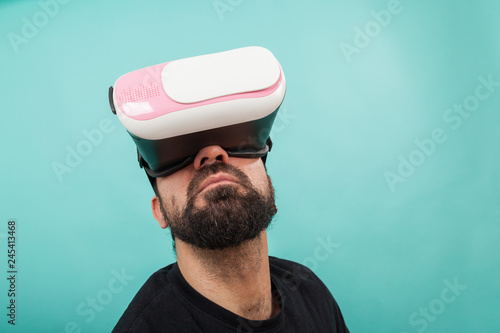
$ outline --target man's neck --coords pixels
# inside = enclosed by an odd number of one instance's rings
[[[237,247],[223,250],[205,250],[194,247],[181,241],[176,241],[177,259],[180,271],[188,283],[197,291],[208,299],[234,313],[251,320],[263,320],[268,319],[275,315],[279,310],[272,297],[266,232],[264,231],[255,239],[244,243]]]

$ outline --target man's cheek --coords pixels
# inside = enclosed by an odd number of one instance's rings
[[[268,178],[267,174],[265,178],[261,180],[260,188],[260,192],[263,196],[267,198],[273,196],[274,194],[274,190],[272,186],[272,184],[269,177]]]

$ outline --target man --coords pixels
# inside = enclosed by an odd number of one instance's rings
[[[159,173],[147,172],[155,193],[151,203],[154,217],[162,228],[170,227],[177,254],[177,262],[154,273],[137,294],[112,332],[348,332],[339,308],[327,288],[310,269],[296,263],[268,256],[266,230],[276,212],[273,187],[264,165],[268,149],[263,154],[239,155],[216,144],[202,144],[193,157],[181,167],[155,177]]]

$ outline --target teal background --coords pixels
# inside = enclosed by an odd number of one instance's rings
[[[348,56],[342,51],[342,42],[355,46],[356,28],[365,29],[374,19],[370,12],[388,9],[389,1],[271,1],[267,0],[177,1],[66,1],[29,39],[15,47],[9,39],[10,32],[21,36],[25,18],[30,22],[43,9],[38,1],[0,1],[1,186],[0,239],[2,276],[6,275],[7,220],[17,220],[17,326],[8,325],[4,312],[8,303],[6,278],[0,278],[1,332],[109,332],[139,288],[153,272],[175,260],[169,233],[159,228],[150,211],[151,188],[142,170],[138,168],[133,142],[108,107],[107,90],[120,75],[136,69],[176,59],[252,45],[268,47],[282,63],[289,89],[273,134],[274,146],[267,165],[276,190],[279,212],[269,232],[269,254],[307,264],[326,283],[338,302],[351,332],[499,332],[500,286],[500,206],[499,191],[500,87],[496,87],[458,127],[444,118],[446,111],[475,93],[481,77],[500,83],[500,3],[496,1],[457,1],[401,0],[389,23],[378,30],[372,23],[370,43]],[[82,131],[91,131],[108,118],[112,128],[81,162],[58,179],[52,163],[65,163],[68,147],[74,149],[86,139]],[[436,144],[429,156],[419,155],[415,141],[429,139],[435,127],[441,129],[447,140]],[[411,155],[421,163],[391,187],[385,173],[398,174],[402,158],[408,161]],[[113,271],[126,273],[128,280],[116,284]],[[449,292],[446,281],[463,286],[454,294]],[[101,302],[94,311],[88,302],[100,297]],[[214,5],[224,3],[226,12],[218,12]],[[419,313],[430,307],[428,318]],[[321,244],[334,243],[327,251]],[[443,291],[448,303],[441,301]]]

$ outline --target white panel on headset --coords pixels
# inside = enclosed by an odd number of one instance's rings
[[[168,96],[179,103],[193,103],[219,97],[254,91],[262,90],[270,87],[278,81],[281,72],[279,64],[271,52],[265,48],[253,46],[212,54],[183,59],[170,62],[164,68],[161,76],[164,89]]]

